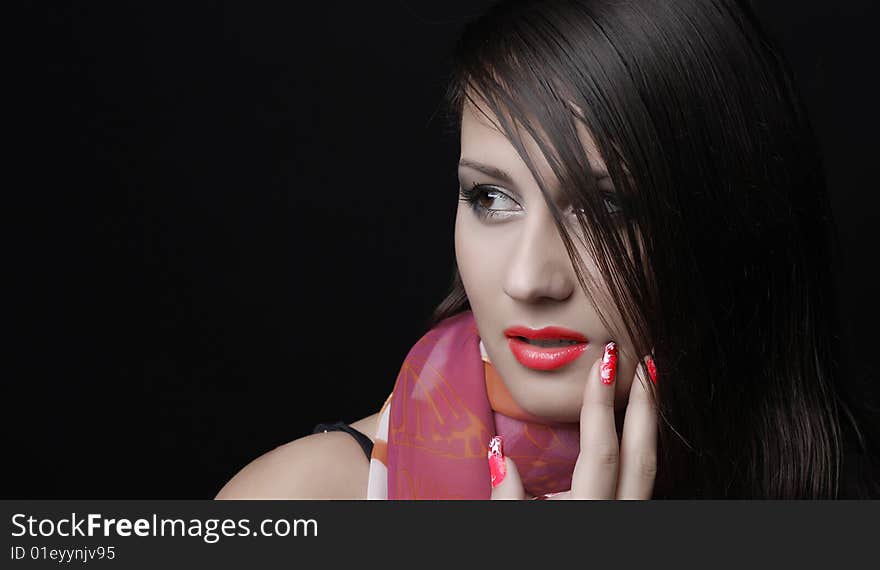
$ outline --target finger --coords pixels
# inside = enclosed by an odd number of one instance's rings
[[[619,450],[614,414],[614,380],[617,364],[617,348],[615,343],[609,342],[606,346],[602,358],[595,363],[591,369],[585,386],[580,418],[580,451],[573,474],[571,491],[573,499],[611,499],[615,497],[618,474]]]
[[[489,465],[490,479],[492,485],[491,500],[522,500],[526,498],[523,485],[513,460],[503,455],[503,442],[501,436],[495,436],[490,441],[487,456]]]
[[[653,398],[654,392],[653,384],[647,377],[648,364],[646,359],[643,366],[638,367],[631,388],[625,416],[620,449],[621,461],[617,495],[617,499],[651,499],[656,474],[657,456],[657,413]]]

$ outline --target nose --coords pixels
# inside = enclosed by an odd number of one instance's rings
[[[541,207],[540,212],[532,211],[526,220],[512,252],[504,279],[503,289],[508,296],[519,301],[530,303],[545,301],[563,301],[572,295],[576,281],[571,262],[549,209]]]

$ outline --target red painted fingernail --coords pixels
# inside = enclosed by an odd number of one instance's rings
[[[611,384],[614,380],[616,370],[617,358],[617,349],[616,344],[612,341],[605,345],[600,375],[601,379],[604,384]]]
[[[647,369],[652,383],[656,384],[656,367],[652,357],[648,355],[646,362]]]
[[[490,473],[491,481],[493,488],[501,484],[506,475],[506,465],[503,453],[503,444],[501,436],[496,435],[490,440],[487,455]]]

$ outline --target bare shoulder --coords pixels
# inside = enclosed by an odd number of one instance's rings
[[[260,456],[241,469],[217,494],[216,499],[365,499],[369,469],[369,462],[357,441],[345,432],[332,431],[305,436],[280,446]],[[378,413],[349,424],[373,439],[378,418]]]

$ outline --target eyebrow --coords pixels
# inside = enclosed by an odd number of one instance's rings
[[[460,167],[468,167],[474,169],[494,178],[501,180],[514,186],[513,177],[504,170],[488,165],[467,159],[462,159],[458,162]],[[598,182],[610,177],[607,171],[593,171],[592,173]]]
[[[507,172],[501,169],[466,159],[461,159],[459,163],[459,167],[468,167],[483,173],[494,178],[502,180],[509,184],[513,185],[513,179]]]

